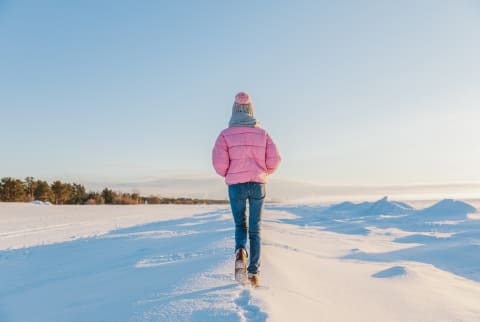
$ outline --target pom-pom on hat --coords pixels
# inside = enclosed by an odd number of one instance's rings
[[[235,97],[235,99],[232,110],[232,113],[236,113],[239,112],[245,113],[253,117],[254,116],[253,105],[249,94],[245,92],[239,92]]]
[[[235,97],[235,103],[242,105],[249,104],[250,102],[250,97],[248,93],[244,92],[239,92]]]

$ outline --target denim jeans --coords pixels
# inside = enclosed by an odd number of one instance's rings
[[[256,182],[248,182],[229,185],[229,198],[235,225],[235,250],[242,248],[246,250],[247,236],[247,228],[250,245],[248,273],[255,274],[259,273],[261,248],[261,221],[265,196],[265,184]],[[246,205],[247,199],[249,203],[248,225],[247,227]]]

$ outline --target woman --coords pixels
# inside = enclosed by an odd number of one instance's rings
[[[273,141],[265,130],[260,128],[258,121],[254,117],[253,105],[248,93],[241,92],[236,95],[232,110],[232,115],[228,127],[221,132],[217,139],[212,153],[213,165],[217,173],[225,178],[228,189],[230,203],[235,225],[235,251],[236,255],[235,268],[235,279],[243,282],[247,280],[246,271],[247,273],[246,260],[248,256],[246,249],[247,237],[247,228],[246,205],[247,199],[249,204],[248,229],[248,234],[250,245],[250,261],[248,267],[248,280],[255,288],[259,283],[259,274],[261,242],[260,238],[261,220],[265,195],[265,186],[268,176],[276,170],[281,159]]]

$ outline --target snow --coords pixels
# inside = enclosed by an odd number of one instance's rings
[[[38,205],[52,205],[51,203],[47,201],[47,202],[42,201],[38,200],[34,200],[30,202],[31,204]]]
[[[408,274],[404,266],[394,266],[392,267],[391,267],[376,273],[372,275],[372,277],[379,278],[388,278],[400,276]]]
[[[475,208],[463,202],[448,200],[420,209],[384,198],[374,203],[345,203],[334,206],[278,204],[267,205],[264,216],[261,279],[261,286],[256,290],[233,281],[233,223],[229,209],[224,206],[143,205],[139,206],[41,206],[33,204],[14,204],[0,203],[0,321],[326,321],[480,321],[480,217]]]
[[[100,206],[96,205],[82,206],[76,205],[41,207],[36,203],[32,204],[26,203],[0,203],[0,249],[13,249],[53,243],[95,236],[104,234],[112,230],[162,220],[170,220],[188,217],[195,213],[214,211],[226,207],[198,205],[194,206],[158,205],[140,205],[136,206],[120,205],[108,205]]]

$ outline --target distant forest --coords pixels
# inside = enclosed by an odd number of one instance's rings
[[[0,183],[0,201],[7,202],[28,202],[36,200],[44,202],[49,202],[56,205],[71,204],[86,204],[90,205],[101,204],[121,204],[125,205],[140,204],[224,204],[229,202],[225,200],[198,199],[186,198],[167,198],[152,195],[148,197],[142,196],[137,193],[127,193],[115,191],[105,187],[101,192],[87,191],[83,185],[75,183],[64,183],[58,180],[50,184],[46,181],[36,180],[32,177],[27,177],[24,181],[9,177],[3,177]]]

